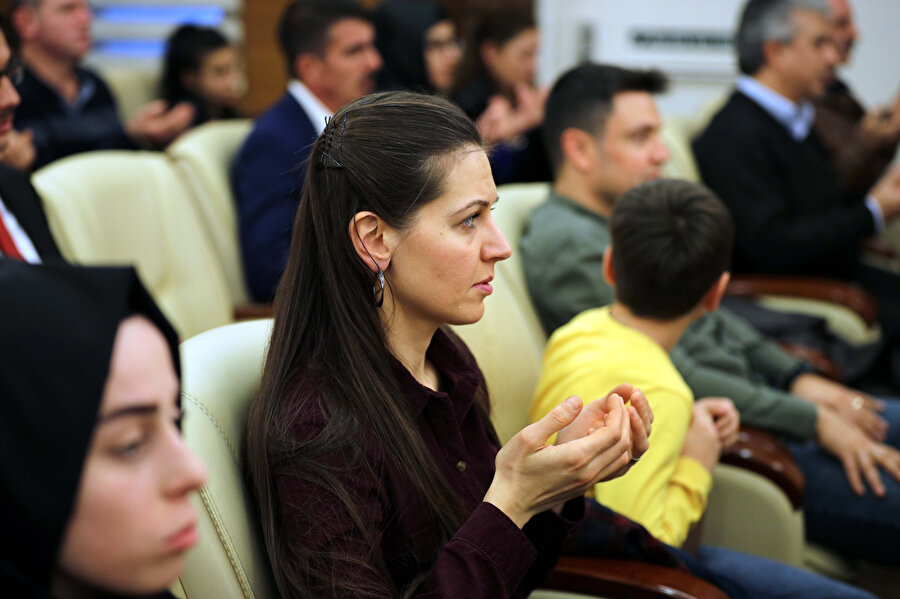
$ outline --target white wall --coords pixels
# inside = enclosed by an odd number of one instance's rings
[[[664,116],[688,116],[696,113],[717,96],[725,94],[737,76],[733,50],[725,41],[733,34],[744,0],[535,0],[542,37],[540,79],[541,83],[552,83],[558,74],[585,58],[639,68],[655,67],[665,71],[671,78],[670,92],[658,100]],[[900,88],[900,0],[855,0],[854,4],[860,35],[852,63],[842,74],[867,105],[889,103]]]

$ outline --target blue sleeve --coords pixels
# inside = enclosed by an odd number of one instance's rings
[[[254,130],[237,155],[232,167],[232,179],[237,205],[238,224],[246,283],[254,300],[266,302],[271,300],[286,263],[291,241],[292,228],[306,172],[309,144],[304,144],[298,151],[295,144],[289,145],[279,137],[260,128]]]

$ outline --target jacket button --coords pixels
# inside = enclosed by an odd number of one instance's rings
[[[456,466],[459,472],[463,473],[467,470],[467,465],[465,461],[459,461]]]

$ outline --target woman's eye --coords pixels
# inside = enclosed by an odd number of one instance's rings
[[[480,213],[477,213],[470,216],[463,221],[463,225],[469,228],[473,228],[475,223],[475,221],[480,215]]]
[[[113,452],[116,456],[124,458],[132,458],[138,455],[140,451],[144,446],[146,439],[142,437],[143,438],[113,447]]]

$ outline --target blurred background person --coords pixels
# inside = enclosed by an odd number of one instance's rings
[[[35,169],[60,158],[80,152],[105,149],[128,149],[140,146],[157,147],[166,145],[190,125],[195,113],[190,104],[184,103],[170,108],[164,101],[152,102],[143,107],[125,124],[120,121],[116,102],[104,80],[95,72],[81,66],[81,61],[92,47],[91,28],[93,16],[86,0],[13,0],[12,5],[12,24],[20,41],[20,53],[25,66],[24,76],[17,89],[23,101],[15,116],[15,129],[23,133],[30,131],[35,149],[34,161],[22,167]]]
[[[210,120],[234,118],[239,116],[237,106],[243,91],[243,81],[237,49],[220,32],[212,28],[193,25],[182,25],[175,30],[167,41],[160,90],[162,98],[171,106],[184,102],[190,103],[194,108],[194,117],[191,125],[196,126]]]
[[[900,141],[900,95],[896,96],[892,106],[867,110],[846,83],[835,72],[834,79],[825,87],[825,93],[814,100],[816,112],[815,129],[830,154],[832,164],[845,191],[852,193],[864,194],[875,185],[893,159]],[[849,0],[829,0],[830,22],[837,52],[837,67],[845,65],[850,61],[852,51],[858,38],[858,32]]]
[[[527,181],[549,181],[552,177],[538,129],[543,120],[543,112],[548,90],[537,88],[535,84],[539,35],[533,16],[528,12],[516,9],[502,9],[483,14],[477,21],[466,44],[464,55],[451,94],[452,99],[477,123],[486,143],[495,145],[491,153],[492,170],[497,184]]]
[[[242,254],[246,281],[253,300],[264,302],[271,301],[287,260],[294,218],[305,178],[306,164],[312,144],[325,127],[326,120],[343,105],[373,91],[377,72],[382,66],[382,60],[375,46],[375,32],[369,14],[354,1],[320,0],[294,0],[284,11],[278,29],[280,43],[291,79],[283,96],[255,120],[253,129],[238,151],[231,168],[232,185],[235,193]]]
[[[384,66],[378,75],[377,86],[379,90],[405,89],[425,93],[448,94],[452,85],[457,67],[462,57],[462,52],[457,35],[456,27],[440,3],[427,0],[385,0],[375,9],[376,46],[384,60]]]
[[[21,76],[22,68],[7,44],[5,21],[0,16],[0,164],[0,236],[0,258],[8,258],[33,263],[58,260],[62,261],[62,257],[50,230],[41,200],[32,186],[28,176],[17,169],[16,154],[23,148],[31,147],[30,136],[25,140],[13,140],[17,135],[13,128],[13,121],[20,99],[14,87],[15,81]],[[10,148],[17,142],[19,149]]]

